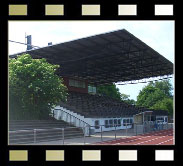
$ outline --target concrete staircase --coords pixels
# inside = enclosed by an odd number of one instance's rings
[[[23,120],[19,120],[17,121],[10,121],[9,124],[9,143],[10,145],[17,144],[24,144],[41,142],[59,140],[65,139],[74,138],[83,137],[83,133],[82,129],[78,128],[73,126],[68,123],[61,120]],[[64,132],[63,134],[63,130],[64,128]]]

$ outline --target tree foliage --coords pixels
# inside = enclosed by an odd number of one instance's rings
[[[134,105],[136,104],[136,101],[132,99],[129,99],[130,95],[125,94],[121,93],[121,100],[127,103],[127,104]]]
[[[156,103],[151,107],[156,110],[157,109],[158,110],[159,109],[164,110],[168,110],[169,115],[173,115],[173,100],[170,98],[165,98],[161,100]]]
[[[121,95],[119,91],[119,87],[118,89],[115,84],[111,84],[107,85],[101,85],[97,87],[97,93],[105,95],[118,100],[121,100]]]
[[[66,87],[62,84],[63,80],[54,73],[59,67],[58,65],[54,65],[50,64],[44,59],[33,59],[29,54],[25,54],[20,56],[16,59],[10,59],[9,62],[9,115],[10,119],[43,119],[48,118],[51,108],[55,105],[60,101],[65,101],[67,96]]]
[[[152,82],[147,85],[147,86],[142,89],[137,97],[137,102],[135,103],[139,106],[141,106],[154,109],[160,109],[167,110],[171,116],[173,113],[173,96],[171,91],[173,90],[172,85],[171,85],[169,80],[162,80],[164,81],[154,82],[156,83]]]
[[[97,89],[97,93],[103,94],[118,100],[123,101],[129,104],[133,104],[133,105],[135,104],[135,100],[131,99],[129,99],[130,95],[127,95],[119,92],[119,88],[117,88],[115,84],[108,84],[110,85],[106,85],[98,86]]]

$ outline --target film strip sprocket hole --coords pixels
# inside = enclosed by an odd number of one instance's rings
[[[42,162],[47,161],[52,162],[57,161],[58,163],[58,161],[62,162],[65,161],[65,157],[66,155],[70,156],[70,153],[65,153],[65,151],[63,150],[46,150],[44,156],[45,154],[45,160]],[[103,159],[101,158],[103,151],[101,150],[82,150],[81,154],[82,158],[81,161],[102,161]],[[29,151],[27,150],[10,150],[9,153],[9,161],[13,162],[16,161],[20,162],[23,161],[29,161]],[[118,150],[118,161],[138,161],[138,150]],[[155,159],[154,161],[174,161],[174,150],[155,150],[155,154],[154,158],[153,156],[151,157]]]
[[[118,16],[138,16],[138,5],[136,4],[118,4],[118,6],[117,10]],[[101,9],[100,11],[101,5],[99,4],[82,4],[81,7],[81,16],[100,16],[101,14]],[[172,16],[174,15],[173,10],[173,4],[155,4],[154,7],[154,13],[152,13],[152,15],[157,16]],[[64,8],[65,8],[64,4],[46,4],[44,5],[45,11],[45,16],[63,16],[64,14]],[[27,16],[28,14],[28,8],[29,8],[27,4],[9,4],[9,16]]]

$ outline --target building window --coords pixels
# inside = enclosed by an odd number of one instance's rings
[[[134,123],[133,122],[133,119],[130,119],[130,124]]]
[[[114,127],[118,126],[117,125],[117,119],[114,119]]]
[[[146,117],[146,121],[152,121],[152,117],[153,116],[149,115]]]
[[[109,123],[108,120],[105,120],[105,128],[108,128],[109,127]]]
[[[88,88],[88,93],[91,93],[96,94],[96,87],[89,85]]]
[[[113,120],[111,118],[109,121],[109,126],[112,127],[113,127]]]
[[[156,120],[163,120],[163,117],[157,117]]]
[[[74,81],[76,80],[69,80],[69,86],[75,86],[75,82]]]
[[[123,126],[124,126],[128,125],[125,123],[127,123],[127,119],[123,119]]]
[[[127,119],[127,125],[129,125],[130,121],[130,119]]]
[[[155,121],[155,116],[151,116],[151,121]]]
[[[118,127],[121,126],[121,119],[118,119]]]
[[[78,87],[83,88],[85,88],[85,83],[81,81],[78,81]]]
[[[83,81],[81,81],[69,79],[69,86],[71,86],[79,88],[85,88],[85,82]]]
[[[96,120],[95,123],[95,129],[99,129],[100,128],[99,124],[99,120]]]
[[[123,119],[123,126],[125,126],[132,125],[133,121],[133,119],[129,118],[125,118],[127,119]]]
[[[156,117],[156,121],[159,122],[164,122],[164,117]]]

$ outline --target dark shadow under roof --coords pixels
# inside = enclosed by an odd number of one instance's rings
[[[61,76],[74,77],[78,79],[83,79],[88,80],[89,83],[97,85],[110,83],[114,82],[125,81],[138,80],[146,78],[169,75],[173,74],[173,63],[168,60],[161,55],[143,42],[127,31],[126,29],[120,30],[93,36],[75,40],[50,46],[45,47],[24,52],[18,54],[10,55],[10,58],[14,58],[18,55],[24,53],[28,53],[34,58],[46,58],[48,62],[54,64],[58,64],[61,66],[57,72],[57,74]]]
[[[95,94],[96,95],[74,92],[69,92],[68,94],[67,101],[65,102],[60,102],[59,104],[60,106],[72,111],[85,117],[86,118],[111,118],[132,117],[137,115],[141,115],[150,116],[148,115],[157,116],[168,116],[168,111],[164,110],[155,110],[126,103],[123,101],[118,100],[108,96],[101,95]]]

